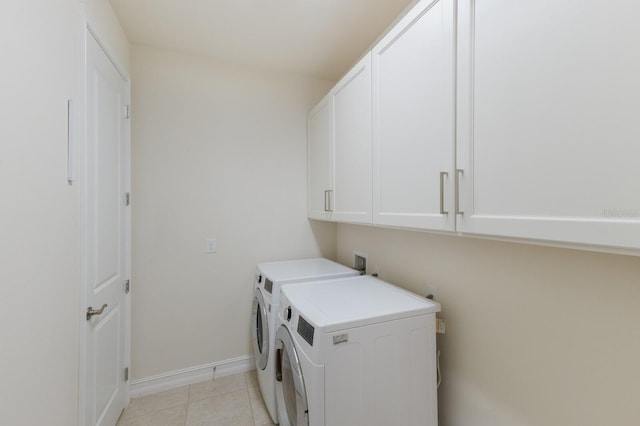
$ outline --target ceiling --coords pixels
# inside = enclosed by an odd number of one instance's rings
[[[109,0],[132,44],[139,44],[204,56],[231,63],[287,72],[334,81],[346,72],[408,5],[413,0]]]

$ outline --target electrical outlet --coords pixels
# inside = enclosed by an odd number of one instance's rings
[[[205,252],[208,253],[216,253],[217,251],[217,240],[215,239],[206,239],[206,245]]]

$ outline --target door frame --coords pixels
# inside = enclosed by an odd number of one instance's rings
[[[79,96],[77,114],[78,118],[76,126],[79,137],[77,156],[78,160],[78,183],[80,187],[80,195],[79,217],[81,238],[80,243],[80,270],[79,307],[77,312],[79,320],[78,391],[78,426],[86,425],[87,407],[86,390],[87,365],[86,358],[87,332],[86,309],[88,257],[86,248],[87,228],[86,218],[87,204],[87,161],[86,157],[87,153],[87,79],[88,63],[87,46],[88,38],[93,36],[115,68],[125,81],[125,103],[130,106],[131,94],[131,78],[126,68],[106,41],[108,39],[90,22],[86,9],[82,4],[77,31],[78,78],[79,84],[78,90]],[[124,131],[123,140],[124,144],[123,181],[128,192],[131,193],[131,127],[130,120],[123,120]],[[124,360],[125,366],[131,366],[131,292],[124,295],[125,336]],[[125,256],[125,274],[127,279],[131,280],[131,207],[124,212],[125,228],[124,244]],[[130,399],[131,373],[124,387],[125,401],[125,406],[129,404]]]

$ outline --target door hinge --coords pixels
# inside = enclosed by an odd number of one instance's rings
[[[130,291],[130,280],[126,280],[125,283],[125,294],[128,294]]]
[[[129,105],[125,105],[125,119],[130,119],[131,117],[131,106]]]
[[[130,198],[131,200],[130,194],[131,193],[127,192],[125,194],[125,206],[129,206],[130,204]]]
[[[129,379],[129,369],[127,366],[124,370],[124,380],[126,383]]]

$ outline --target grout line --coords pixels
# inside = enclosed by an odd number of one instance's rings
[[[187,398],[184,416],[183,421],[183,426],[186,426],[186,424],[188,416],[189,407],[191,400],[191,390],[192,384],[188,385],[187,394]]]
[[[249,401],[249,407],[250,405],[252,424],[253,422],[254,426],[256,425],[256,419],[254,410],[253,405],[253,403],[250,392],[249,393],[249,388],[246,377],[245,375],[245,382],[247,385],[246,390]]]
[[[249,406],[250,406],[252,422],[253,422],[254,426],[256,425],[256,417],[250,390],[250,384],[247,371],[246,373],[242,373],[244,377],[245,385],[246,390],[249,401]]]

